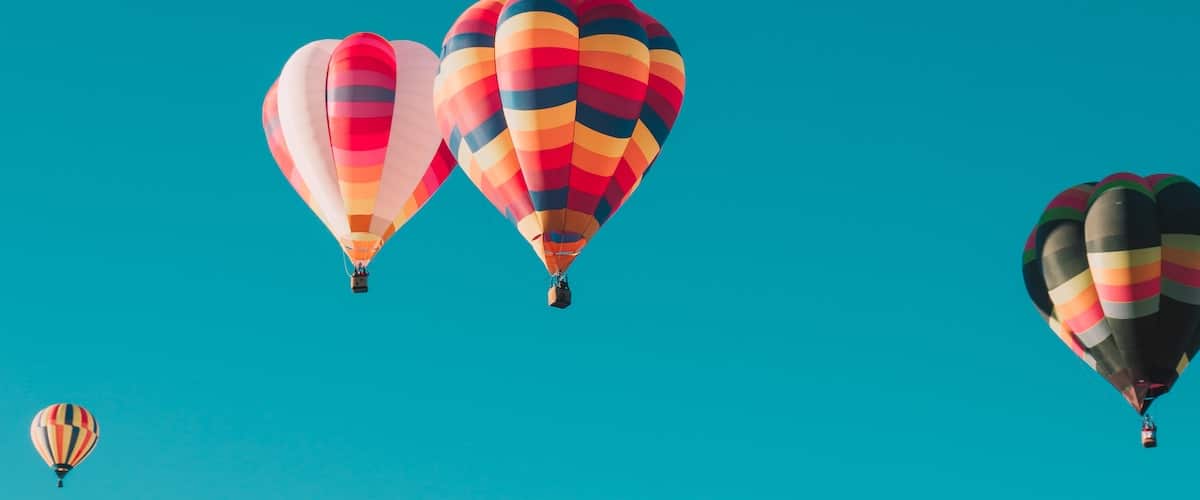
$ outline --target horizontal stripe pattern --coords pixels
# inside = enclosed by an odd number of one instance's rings
[[[1078,185],[1059,194],[1048,204],[1022,250],[1022,263],[1027,292],[1056,335],[1115,387],[1139,411],[1144,412],[1152,399],[1168,391],[1200,345],[1200,188],[1180,176],[1165,174],[1143,177],[1129,173],[1117,173],[1095,183]]]
[[[1162,257],[1162,302],[1160,308],[1160,329],[1172,333],[1172,349],[1163,355],[1164,372],[1173,358],[1177,358],[1173,366],[1175,379],[1180,375],[1200,348],[1200,187],[1180,175],[1161,174],[1147,177],[1156,198],[1161,233]]]
[[[627,0],[482,0],[469,7],[456,21],[445,38],[434,97],[439,129],[468,177],[505,217],[512,221],[552,273],[565,272],[579,252],[636,187],[658,153],[683,101],[682,59],[673,40],[660,25]]]
[[[1152,314],[1158,311],[1158,299],[1161,289],[1161,248],[1156,246],[1137,250],[1088,253],[1088,261],[1099,298],[1105,305],[1104,309],[1111,318],[1131,319]]]
[[[1091,274],[1086,271],[1077,275],[1073,278],[1049,291],[1050,298],[1054,304],[1056,313],[1073,332],[1091,332],[1093,340],[1088,347],[1092,347],[1105,339],[1110,334],[1104,322],[1104,314],[1099,297],[1093,283]]]
[[[1027,291],[1040,313],[1060,339],[1079,357],[1095,369],[1096,361],[1087,349],[1097,344],[1096,337],[1106,331],[1106,326],[1097,330],[1102,314],[1098,314],[1099,302],[1092,289],[1091,275],[1082,267],[1060,281],[1047,282],[1042,265],[1042,253],[1048,227],[1053,227],[1054,223],[1070,223],[1081,222],[1092,187],[1086,184],[1073,187],[1064,191],[1051,200],[1038,223],[1027,238],[1022,260]],[[1088,339],[1092,345],[1087,345],[1073,332],[1090,332]]]
[[[384,166],[393,124],[393,113],[396,96],[397,63],[394,51],[388,42],[377,34],[359,33],[346,38],[335,48],[329,64],[326,92],[326,103],[333,157],[350,232],[343,242],[351,259],[357,263],[367,263],[382,245],[382,234],[372,232],[376,203],[384,173]]]
[[[439,59],[427,48],[415,42],[391,41],[372,33],[356,33],[343,40],[314,42],[296,53],[283,73],[264,99],[264,128],[272,154],[295,190],[336,237],[345,253],[356,266],[367,266],[393,234],[427,202],[448,176],[447,161],[452,159],[434,120],[432,85]],[[290,96],[285,107],[280,97],[286,89]],[[300,156],[293,154],[293,147],[303,152]]]

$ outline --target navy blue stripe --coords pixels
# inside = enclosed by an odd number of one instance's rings
[[[650,50],[670,50],[679,53],[680,51],[678,46],[674,38],[669,36],[657,36],[649,39],[647,44]]]
[[[617,138],[627,138],[631,136],[637,120],[620,118],[596,109],[581,102],[577,104],[576,117],[577,122],[606,135]]]
[[[582,235],[577,233],[556,231],[550,231],[546,233],[546,239],[555,243],[572,243],[577,242],[583,239]]]
[[[98,442],[98,439],[93,439],[90,445],[80,456],[81,457],[79,461],[80,462],[89,455],[94,449]]]
[[[472,152],[476,152],[489,143],[507,129],[507,125],[503,113],[503,109],[498,111],[469,133],[464,138]]]
[[[597,207],[594,212],[594,216],[597,220],[599,225],[603,225],[612,214],[613,210],[606,197],[602,196]]]
[[[648,104],[644,104],[640,119],[655,138],[661,148],[664,143],[670,130],[664,120]]]
[[[73,426],[71,428],[71,435],[68,446],[67,453],[63,456],[63,463],[67,463],[72,459],[75,448],[78,443],[78,439],[81,428]]]
[[[453,155],[457,156],[463,138],[456,124],[452,129],[449,137],[447,141],[447,145]]]
[[[568,186],[560,189],[539,191],[529,191],[532,204],[535,211],[553,210],[566,208],[569,190]]]
[[[617,18],[604,18],[587,23],[580,27],[580,38],[596,35],[609,34],[626,36],[646,43],[648,35],[644,27],[640,24],[627,19]]]
[[[453,36],[444,43],[442,50],[442,57],[456,51],[470,48],[485,47],[494,47],[495,43],[494,36],[473,32],[457,34]]]
[[[531,90],[513,91],[500,91],[501,99],[505,108],[517,110],[534,110],[550,108],[568,103],[576,99],[578,92],[577,82],[564,85]]]
[[[395,96],[395,91],[384,87],[361,85],[352,85],[348,86],[335,87],[327,90],[327,100],[331,102],[394,102]]]
[[[49,427],[44,426],[40,427],[42,434],[43,440],[47,451],[50,455],[50,460],[57,462],[59,458],[54,456],[54,452],[51,446],[51,442],[49,434]]]
[[[73,421],[74,407],[72,404],[66,404],[64,410],[65,408],[65,417],[64,422],[68,425],[73,425]]]
[[[517,0],[504,8],[499,17],[498,24],[502,23],[506,20],[517,15],[529,12],[541,11],[557,14],[569,20],[574,23],[578,22],[574,11],[569,7],[557,0]]]

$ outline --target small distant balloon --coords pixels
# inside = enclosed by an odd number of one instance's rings
[[[37,413],[33,420],[30,430],[33,444],[39,454],[58,476],[58,487],[63,487],[63,478],[95,449],[99,436],[99,426],[93,415],[83,407],[75,404],[61,403],[49,406]]]

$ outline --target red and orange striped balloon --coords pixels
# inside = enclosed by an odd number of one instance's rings
[[[519,230],[552,275],[564,274],[578,254],[635,190],[658,154],[681,109],[685,83],[683,59],[673,38],[663,26],[627,0],[480,0],[462,14],[445,38],[435,94],[438,123],[444,138],[473,183]]]

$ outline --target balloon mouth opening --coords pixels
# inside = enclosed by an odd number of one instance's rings
[[[1145,415],[1154,401],[1168,392],[1171,388],[1170,384],[1154,381],[1140,380],[1125,390],[1126,397],[1139,414]]]
[[[56,475],[61,479],[71,470],[71,466],[63,464],[57,464],[53,466],[55,470]]]

